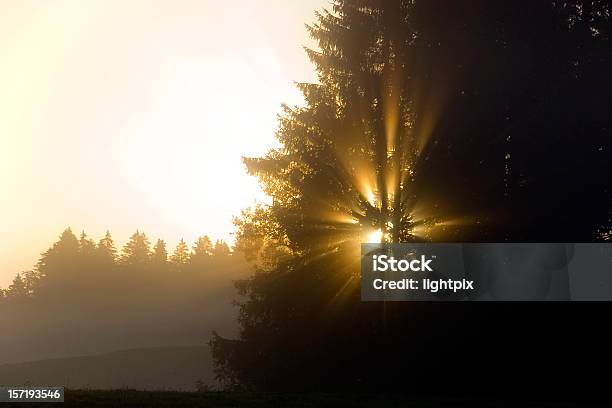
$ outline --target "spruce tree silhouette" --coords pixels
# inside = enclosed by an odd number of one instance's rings
[[[172,256],[170,258],[171,263],[173,263],[175,267],[181,270],[185,267],[189,260],[189,248],[186,242],[182,238],[177,245]]]
[[[208,258],[212,255],[213,247],[211,240],[208,236],[203,236],[198,238],[194,245],[192,249],[191,257],[192,261],[196,261],[196,260]]]
[[[144,232],[142,233],[137,230],[130,238],[122,250],[121,263],[125,265],[135,265],[146,266],[149,262],[151,258],[150,244],[149,240]]]
[[[117,250],[115,246],[114,241],[111,236],[110,231],[107,230],[104,237],[100,240],[97,247],[97,251],[102,263],[114,264],[117,260]]]
[[[612,190],[608,167],[612,161],[612,119],[605,111],[612,96],[612,89],[603,72],[611,72],[610,2],[540,1],[525,3],[486,0],[469,2],[337,0],[308,29],[320,49],[307,51],[318,72],[318,84],[297,84],[305,98],[305,107],[283,107],[277,137],[283,147],[269,151],[264,157],[244,159],[250,173],[259,177],[262,187],[273,199],[271,206],[256,207],[237,218],[237,246],[258,265],[258,273],[239,284],[241,332],[236,340],[214,335],[211,344],[219,378],[232,387],[277,390],[370,390],[459,392],[473,385],[498,393],[518,375],[526,388],[537,391],[542,377],[570,389],[571,379],[560,374],[563,366],[586,367],[582,359],[563,357],[523,343],[525,335],[541,344],[564,344],[577,339],[586,322],[578,313],[559,316],[519,306],[444,304],[362,303],[359,298],[359,244],[375,234],[386,242],[437,241],[566,241],[573,242],[597,240],[598,227],[609,224]],[[538,360],[538,376],[523,369]],[[468,378],[462,370],[469,366],[482,369]],[[577,328],[568,333],[568,321]],[[489,347],[502,348],[490,355]]]
[[[29,295],[30,293],[26,284],[26,283],[19,272],[13,280],[11,284],[6,292],[6,296],[10,298],[14,298],[25,297]]]
[[[231,251],[229,247],[225,242],[221,240],[217,240],[214,246],[211,251],[213,256],[217,258],[221,258],[226,257],[230,255]]]
[[[165,241],[158,239],[156,243],[153,248],[153,251],[151,257],[153,262],[159,265],[165,264],[168,260],[168,255]]]

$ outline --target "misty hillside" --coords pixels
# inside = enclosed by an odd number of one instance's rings
[[[64,386],[68,388],[91,389],[110,389],[127,388],[143,390],[195,390],[198,379],[209,385],[214,384],[211,356],[208,347],[204,346],[137,349],[87,356],[45,360],[23,363],[0,365],[0,385],[15,385],[19,384]]]
[[[0,364],[4,364],[98,354],[121,350],[184,346],[202,346],[208,343],[213,331],[230,337],[237,332],[237,309],[232,302],[238,298],[235,282],[248,277],[252,270],[242,256],[233,254],[225,243],[218,241],[214,244],[206,237],[200,238],[189,252],[189,245],[182,240],[172,256],[168,257],[164,242],[159,240],[152,249],[144,233],[134,234],[119,256],[109,233],[96,244],[84,234],[78,239],[68,228],[48,251],[43,253],[35,269],[17,276],[10,287],[0,295],[0,326],[4,329],[0,341]]]
[[[143,288],[133,294],[117,292],[103,300],[72,297],[60,302],[31,302],[20,307],[0,307],[0,321],[5,328],[10,328],[0,338],[0,364],[95,354],[118,350],[186,345],[198,346],[207,344],[213,331],[232,335],[236,329],[236,308],[231,304],[236,295],[232,282],[229,278],[224,284],[217,288],[195,287],[188,289],[186,285],[164,286],[158,283],[155,288]]]

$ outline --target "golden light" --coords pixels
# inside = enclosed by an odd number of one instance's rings
[[[377,229],[369,233],[366,237],[366,243],[381,243],[383,236],[381,229]]]
[[[275,111],[279,103],[273,96],[281,94],[284,90],[275,88],[254,67],[237,62],[192,60],[177,58],[160,67],[160,75],[155,90],[156,104],[150,113],[126,123],[121,132],[121,143],[116,146],[116,155],[124,177],[136,189],[142,193],[149,205],[153,206],[178,230],[191,232],[204,231],[214,236],[226,236],[232,228],[231,217],[256,200],[265,202],[266,198],[255,179],[247,175],[240,157],[263,154],[271,140],[276,123]]]
[[[372,190],[368,190],[366,194],[366,197],[371,206],[376,206],[376,197],[373,191]]]

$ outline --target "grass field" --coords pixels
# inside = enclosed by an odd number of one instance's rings
[[[345,408],[343,407],[424,408],[445,407],[449,408],[470,407],[530,407],[537,408],[591,407],[610,406],[606,404],[566,403],[555,401],[550,402],[534,401],[503,401],[488,399],[460,399],[412,398],[401,396],[330,394],[319,394],[315,393],[303,394],[214,392],[199,393],[195,392],[117,390],[110,391],[83,390],[67,390],[64,404],[58,405],[65,407],[220,407],[224,408],[235,407],[279,408],[292,407],[299,408],[324,407]],[[44,407],[54,406],[45,403],[31,404],[20,403],[4,405],[0,403],[0,406],[31,407],[37,406]]]

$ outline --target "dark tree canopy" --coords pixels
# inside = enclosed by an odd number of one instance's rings
[[[575,242],[610,239],[612,199],[612,115],[612,83],[607,77],[612,68],[610,1],[476,1],[464,2],[432,1],[337,0],[307,28],[320,49],[307,51],[317,70],[320,83],[298,85],[306,100],[303,107],[283,107],[277,136],[282,146],[259,158],[245,158],[248,171],[257,177],[274,202],[245,211],[237,220],[237,247],[256,263],[259,272],[238,286],[245,299],[240,306],[241,335],[234,341],[215,336],[211,343],[220,378],[232,386],[262,389],[322,389],[391,387],[410,381],[411,387],[432,387],[436,368],[452,357],[454,363],[443,367],[463,385],[462,365],[490,363],[482,353],[472,358],[455,357],[452,350],[479,351],[477,344],[520,341],[526,330],[535,330],[544,342],[562,337],[561,320],[552,320],[553,328],[543,335],[536,321],[544,315],[494,304],[487,311],[470,306],[359,302],[358,245],[378,230],[386,242],[427,241],[494,241]],[[507,376],[535,354],[526,349],[505,350],[496,360],[507,367]],[[541,363],[551,370],[563,361],[550,358]],[[477,381],[496,380],[481,374]]]

